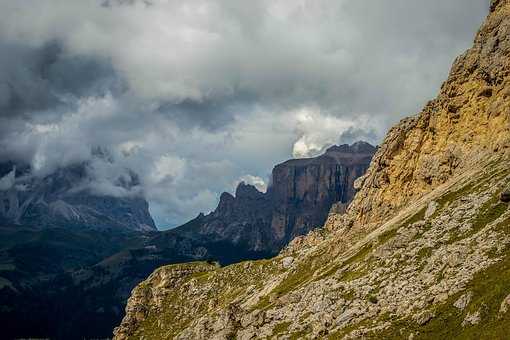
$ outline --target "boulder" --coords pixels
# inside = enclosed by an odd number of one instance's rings
[[[473,293],[470,292],[463,294],[454,304],[455,307],[461,310],[464,310],[467,306],[471,300],[472,294]]]
[[[510,188],[506,188],[500,195],[500,199],[502,202],[509,203],[510,201]]]

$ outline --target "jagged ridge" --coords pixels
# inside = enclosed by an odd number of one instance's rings
[[[209,242],[228,242],[236,246],[243,247],[250,251],[260,252],[261,257],[276,254],[293,238],[323,225],[333,204],[337,210],[342,212],[355,195],[354,181],[365,173],[376,148],[366,142],[358,142],[351,145],[332,146],[322,155],[312,158],[289,160],[274,167],[272,174],[272,182],[266,193],[259,192],[254,186],[240,182],[234,197],[228,193],[222,193],[217,209],[206,216],[201,214],[193,220],[173,230],[181,235],[195,239],[205,239]]]

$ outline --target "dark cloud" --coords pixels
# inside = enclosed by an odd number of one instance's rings
[[[273,165],[289,157],[314,155],[333,143],[364,139],[378,144],[387,128],[405,115],[413,114],[436,93],[455,56],[468,47],[489,5],[486,0],[365,0],[235,1],[193,0],[185,2],[156,0],[148,1],[127,0],[105,1],[50,0],[0,1],[0,157],[28,162],[42,174],[63,165],[95,159],[92,150],[102,147],[110,151],[113,162],[92,161],[93,187],[99,191],[109,192],[115,189],[119,174],[131,169],[139,174],[140,187],[150,201],[153,212],[160,225],[178,224],[202,211],[213,209],[220,191],[231,190],[242,179],[263,187]]]
[[[15,115],[22,115],[29,119],[31,115],[46,113],[51,109],[54,113],[60,106],[68,106],[72,100],[86,96],[95,96],[121,92],[121,84],[112,67],[106,60],[92,56],[78,55],[67,55],[60,44],[55,41],[46,42],[41,46],[35,47],[23,45],[22,42],[0,42],[0,62],[2,66],[0,70],[0,107],[2,116]]]

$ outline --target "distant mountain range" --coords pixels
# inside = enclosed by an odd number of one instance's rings
[[[87,188],[88,174],[88,165],[84,163],[59,169],[49,175],[42,177],[31,176],[29,167],[6,162],[0,164],[0,176],[3,180],[3,187],[0,191],[0,217],[4,223],[42,228],[55,227],[100,229],[109,228],[127,229],[137,231],[155,231],[156,227],[148,209],[148,203],[141,196],[125,197],[117,197],[92,194]],[[128,189],[139,184],[138,176],[129,170],[129,178],[121,177],[115,185]]]
[[[108,337],[123,315],[123,308],[132,288],[158,267],[165,264],[204,260],[217,261],[224,265],[244,260],[268,257],[276,253],[297,235],[302,235],[323,224],[332,205],[336,211],[347,205],[354,195],[353,181],[367,170],[375,148],[367,143],[360,142],[352,145],[333,146],[319,157],[291,160],[276,166],[273,171],[272,184],[266,193],[259,192],[255,187],[241,182],[234,195],[222,193],[217,209],[208,215],[201,215],[180,227],[167,231],[157,231],[148,210],[148,203],[141,196],[116,197],[94,194],[83,185],[88,179],[87,163],[59,169],[43,178],[31,176],[29,167],[10,162],[0,163],[0,320],[3,324],[2,335],[7,338],[32,337],[49,337],[63,339]],[[124,178],[117,185],[129,188],[139,184],[137,175],[131,172],[129,178]]]

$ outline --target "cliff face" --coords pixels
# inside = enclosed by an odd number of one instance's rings
[[[336,208],[342,210],[349,204],[355,194],[354,181],[365,173],[376,148],[367,143],[359,142],[350,146],[346,145],[334,146],[328,149],[325,154],[315,158],[290,160],[274,167],[272,186],[269,190],[273,204],[273,211],[271,228],[276,238],[287,242],[299,235],[305,234],[314,228],[322,226],[333,204],[336,204]]]
[[[296,236],[305,234],[315,228],[322,226],[333,204],[342,211],[355,195],[354,181],[365,172],[376,149],[368,143],[359,142],[352,145],[333,146],[322,155],[314,158],[290,160],[276,166],[272,173],[272,184],[266,193],[261,193],[253,186],[241,183],[236,190],[235,197],[226,192],[221,195],[219,204],[215,211],[206,216],[202,215],[175,230],[179,234],[194,238],[202,238],[210,242],[228,241],[236,245],[242,245],[249,250],[258,251],[262,254],[274,254]]]
[[[117,228],[141,231],[157,230],[149,212],[147,200],[137,196],[127,197],[120,197],[92,194],[86,187],[88,176],[86,163],[58,169],[53,173],[42,178],[30,175],[30,169],[26,167],[17,167],[11,163],[5,163],[0,167],[3,171],[0,175],[2,185],[0,185],[0,220],[5,223],[36,227],[56,227]],[[130,179],[119,184],[119,186],[128,187],[136,185],[138,180],[136,174],[132,173]]]
[[[505,339],[510,331],[510,210],[506,199],[510,178],[509,130],[510,108],[510,0],[498,0],[491,3],[490,14],[477,35],[474,47],[457,59],[438,97],[427,105],[420,115],[404,120],[390,131],[376,154],[366,175],[355,184],[360,189],[345,215],[331,214],[325,227],[298,238],[278,256],[270,260],[242,263],[222,268],[191,263],[186,265],[200,272],[190,275],[172,266],[161,268],[135,290],[128,303],[127,315],[115,332],[115,339],[140,338],[210,339],[303,338],[357,339],[362,338],[385,339]],[[172,277],[172,273],[180,273],[178,282],[165,285],[157,278]]]
[[[422,112],[417,116],[405,119],[389,131],[384,142],[376,154],[366,176],[357,184],[362,188],[350,208],[350,212],[357,224],[363,224],[382,221],[415,197],[422,195],[447,180],[484,154],[501,151],[509,146],[510,134],[509,116],[510,112],[510,57],[510,21],[507,1],[492,1],[491,14],[478,32],[473,47],[455,60],[452,69],[437,98],[428,103]]]

